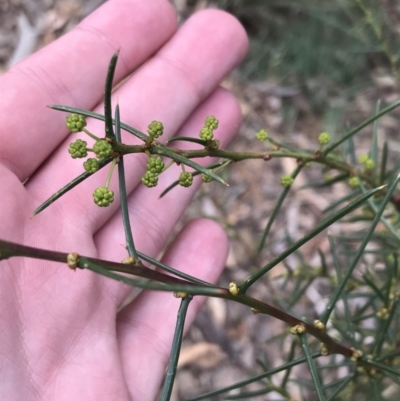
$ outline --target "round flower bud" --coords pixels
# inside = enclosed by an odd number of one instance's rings
[[[290,175],[285,175],[281,177],[281,185],[284,187],[290,187],[292,184],[294,180]]]
[[[157,121],[153,121],[153,122],[149,124],[148,128],[148,132],[153,138],[157,138],[161,136],[163,133],[164,128],[162,123]]]
[[[104,140],[99,140],[94,144],[93,149],[93,150],[95,154],[98,159],[103,159],[112,155],[113,150],[112,146],[108,141]]]
[[[102,207],[106,207],[110,205],[113,202],[114,198],[114,192],[107,189],[109,188],[105,187],[99,187],[94,191],[93,195],[94,201],[98,206]]]
[[[179,185],[183,186],[184,187],[189,187],[192,185],[193,181],[193,175],[189,172],[181,172],[180,176],[179,177]]]
[[[212,140],[213,138],[213,131],[211,128],[205,127],[203,128],[202,128],[199,135],[202,140],[207,141],[207,142]]]
[[[66,117],[66,125],[67,127],[70,131],[75,133],[81,131],[87,125],[85,117],[81,115],[77,114],[74,113]]]
[[[350,187],[355,188],[359,186],[360,185],[360,181],[359,177],[355,176],[353,177],[351,177],[348,181],[348,185],[349,183]]]
[[[158,183],[158,174],[155,173],[150,171],[146,171],[141,180],[144,185],[150,188],[153,187],[155,187]]]
[[[371,170],[375,167],[375,163],[372,159],[368,158],[364,163],[364,167],[366,171],[370,171]]]
[[[160,174],[163,170],[165,166],[163,161],[161,157],[153,156],[149,158],[147,164],[147,171],[157,174]]]
[[[384,307],[382,307],[376,314],[377,317],[382,320],[387,320],[389,317],[389,312],[390,312],[388,308]]]
[[[290,333],[294,335],[299,334],[300,334],[304,333],[306,329],[304,325],[302,324],[298,324],[296,325],[291,327],[290,329]]]
[[[237,284],[234,281],[229,284],[228,289],[231,295],[236,296],[239,294],[239,288]]]
[[[80,139],[77,139],[77,140],[69,145],[69,149],[68,150],[71,155],[72,158],[83,158],[87,156],[87,150],[86,148],[87,142],[84,141]]]
[[[207,142],[206,149],[211,150],[218,150],[220,145],[220,141],[218,140],[212,139],[214,140],[211,140],[208,144]]]
[[[358,158],[358,160],[359,162],[364,164],[369,158],[367,154],[361,154]]]
[[[85,170],[90,173],[94,173],[99,170],[99,164],[97,159],[93,158],[90,158],[84,162],[83,165]]]
[[[79,260],[79,256],[76,252],[72,252],[67,255],[67,263],[68,267],[74,270],[78,267]]]
[[[325,328],[326,327],[324,323],[319,320],[314,320],[314,327],[315,327],[320,330],[324,330]]]
[[[269,136],[268,132],[263,129],[261,130],[260,131],[256,133],[256,138],[260,141],[262,142],[266,140]]]
[[[331,138],[330,134],[326,132],[323,132],[319,135],[318,140],[321,145],[322,145],[326,144],[330,142]]]
[[[213,181],[213,178],[206,174],[202,173],[201,176],[203,182],[208,183]]]
[[[213,130],[217,129],[218,127],[219,122],[214,116],[210,116],[206,118],[205,123],[205,127],[210,129]]]

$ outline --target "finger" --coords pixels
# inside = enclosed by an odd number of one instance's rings
[[[115,94],[120,103],[122,120],[130,125],[142,130],[154,119],[162,121],[165,127],[164,141],[176,131],[204,98],[212,92],[224,76],[236,66],[244,56],[247,44],[245,33],[238,21],[228,14],[215,10],[208,10],[194,15],[164,48],[149,62],[124,84]],[[103,169],[80,185],[78,190],[71,191],[57,202],[71,218],[84,215],[87,224],[86,229],[95,231],[108,218],[115,212],[118,206],[118,198],[107,210],[97,207],[92,200],[92,193],[97,186],[104,186],[108,169]],[[40,172],[28,184],[28,188],[36,199],[45,199],[82,172],[82,163],[68,157],[66,142]],[[144,170],[146,155],[130,155],[124,158],[129,193],[139,182]],[[132,136],[125,135],[124,140],[133,143]],[[111,188],[115,191],[117,177],[115,176]]]
[[[132,396],[144,401],[154,399],[165,371],[172,341],[178,308],[180,302],[169,293],[153,292],[145,291],[135,301],[120,312],[117,321],[117,329],[121,358],[128,386]],[[173,243],[163,261],[168,264],[187,273],[207,281],[215,282],[220,274],[225,263],[228,247],[226,235],[218,224],[210,220],[203,219],[192,222],[184,229]],[[185,329],[191,324],[195,316],[205,299],[204,297],[195,297],[190,305],[186,320]]]
[[[3,116],[1,134],[0,161],[9,168],[23,181],[32,174],[64,139],[69,133],[64,124],[65,116],[45,107],[49,104],[64,104],[90,110],[102,100],[107,65],[114,52],[121,48],[120,60],[115,75],[115,82],[118,82],[143,63],[168,40],[176,28],[176,16],[170,3],[166,0],[143,1],[139,0],[113,0],[106,3],[87,18],[71,32],[25,60],[0,78],[0,107]]]
[[[150,189],[142,185],[133,192],[128,200],[128,206],[133,236],[137,250],[155,258],[163,248],[166,241],[193,196],[202,182],[201,177],[195,177],[192,186],[188,188],[177,186],[164,197],[160,199],[160,193],[169,185],[176,180],[182,170],[180,166],[172,166],[160,175],[157,187]],[[185,136],[194,136],[204,122],[205,116],[212,114],[220,118],[220,124],[215,134],[224,147],[233,139],[241,120],[240,107],[235,97],[225,89],[219,89],[196,110],[179,133]],[[94,238],[96,246],[102,259],[120,261],[127,256],[127,252],[123,245],[126,241],[120,212],[118,211],[99,231]],[[122,288],[118,283],[110,281],[107,285],[111,295],[118,305],[122,304],[130,288]],[[204,165],[212,162],[209,157],[197,161]]]

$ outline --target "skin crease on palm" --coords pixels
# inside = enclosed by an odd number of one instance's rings
[[[64,123],[66,114],[46,108],[47,104],[61,104],[100,111],[106,70],[112,54],[121,49],[114,82],[119,82],[136,70],[114,94],[114,105],[119,102],[123,121],[143,131],[152,120],[162,121],[166,130],[162,141],[174,135],[197,136],[207,115],[215,115],[221,123],[215,134],[224,147],[233,139],[241,123],[240,109],[234,96],[217,85],[238,65],[246,53],[247,39],[242,26],[230,15],[218,10],[208,10],[195,14],[178,30],[174,10],[167,0],[109,0],[71,32],[17,65],[0,78],[0,107],[2,118],[0,130],[0,172],[2,191],[0,211],[0,238],[42,248],[82,254],[117,261],[127,256],[117,197],[109,208],[99,208],[92,201],[92,191],[104,184],[108,168],[104,169],[68,193],[36,217],[31,218],[33,210],[44,200],[83,171],[82,162],[69,157],[67,144],[84,135],[69,133]],[[119,309],[130,290],[127,286],[82,270],[73,272],[64,265],[21,258],[0,261],[0,399],[9,401],[154,400],[163,378],[171,344],[179,301],[167,293],[143,292],[127,308]],[[155,257],[199,185],[198,179],[191,188],[176,188],[160,201],[158,197],[163,188],[176,179],[180,170],[176,165],[163,174],[157,187],[150,190],[139,183],[147,158],[143,155],[132,155],[125,158],[131,222],[137,249]],[[216,223],[200,218],[188,224],[165,253],[164,261],[172,266],[202,279],[215,282],[224,266],[228,245],[224,232]],[[196,298],[191,304],[187,318],[189,326],[204,299]],[[100,122],[88,120],[88,128],[99,135],[105,130]],[[123,142],[136,144],[134,136],[123,133]],[[110,188],[118,193],[115,173]]]

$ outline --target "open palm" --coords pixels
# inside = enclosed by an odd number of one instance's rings
[[[65,195],[38,216],[30,218],[34,209],[44,200],[83,171],[82,163],[69,157],[67,149],[72,140],[64,123],[65,115],[44,107],[49,104],[59,104],[100,111],[107,65],[113,53],[120,48],[120,55],[115,77],[119,83],[140,67],[136,73],[124,81],[114,93],[120,104],[122,121],[143,131],[152,120],[162,121],[165,128],[163,139],[175,135],[196,136],[207,115],[215,115],[221,122],[216,134],[224,146],[231,140],[240,123],[240,111],[234,96],[218,86],[222,78],[236,66],[246,51],[247,41],[243,30],[235,19],[223,12],[210,10],[196,14],[176,32],[176,15],[167,0],[113,0],[108,2],[67,35],[19,64],[0,79],[0,107],[2,118],[0,129],[0,175],[2,194],[0,201],[0,238],[32,246],[120,261],[127,256],[117,198],[109,208],[98,208],[92,200],[93,189],[105,183],[107,169],[102,170]],[[130,288],[87,271],[72,272],[64,265],[20,258],[0,261],[0,400],[154,400],[166,366],[179,302],[169,294],[146,291],[121,310]],[[140,184],[146,159],[144,155],[130,155],[125,158],[130,214],[136,248],[154,257],[160,252],[170,232],[193,195],[199,182],[189,188],[176,188],[160,201],[160,191],[177,178],[179,169],[174,166],[161,175],[158,188],[149,189]],[[165,254],[164,262],[208,281],[216,280],[223,266],[227,248],[226,237],[217,224],[206,220],[196,220],[184,228]],[[100,137],[105,129],[100,122],[88,120],[88,128]],[[190,324],[201,303],[194,299],[187,319]],[[124,143],[139,143],[133,136],[123,132]],[[111,188],[117,193],[117,181],[112,181]]]

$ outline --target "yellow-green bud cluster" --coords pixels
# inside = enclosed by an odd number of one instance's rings
[[[95,173],[99,168],[99,163],[97,159],[93,158],[88,158],[83,164],[85,171],[89,172],[90,173]]]
[[[163,161],[161,157],[154,156],[150,156],[148,160],[147,165],[147,170],[142,179],[143,184],[149,188],[154,187],[158,184],[158,178],[159,174],[163,171],[165,166]]]
[[[299,334],[301,334],[305,332],[306,330],[305,326],[302,324],[298,324],[290,328],[290,333],[294,335]]]
[[[375,163],[372,159],[368,159],[364,164],[364,168],[366,171],[370,171],[371,170],[375,167]]]
[[[165,166],[163,161],[161,157],[153,156],[148,159],[147,167],[147,171],[154,172],[152,173],[160,174],[163,170]]]
[[[207,117],[204,123],[204,127],[201,129],[199,137],[204,141],[209,142],[213,139],[214,131],[214,130],[218,128],[219,121],[213,116],[208,116],[210,117]]]
[[[110,190],[106,187],[99,187],[94,191],[93,195],[94,201],[98,206],[102,207],[106,207],[110,205],[114,200],[114,192]]]
[[[218,128],[219,122],[214,116],[208,116],[205,121],[204,126],[211,129],[212,130],[214,130]]]
[[[87,156],[87,147],[86,149],[87,144],[88,143],[80,139],[77,139],[77,140],[69,145],[69,149],[68,150],[71,155],[72,158],[83,158]]]
[[[181,172],[180,176],[179,177],[179,185],[183,186],[184,187],[189,187],[192,185],[193,181],[193,175],[189,172]]]
[[[331,138],[330,134],[327,132],[323,132],[319,135],[318,140],[320,144],[320,145],[324,145],[330,142]]]
[[[205,127],[201,129],[200,134],[200,138],[203,140],[208,142],[212,140],[213,138],[213,130],[207,127]]]
[[[293,184],[294,178],[289,175],[285,175],[281,177],[281,185],[284,187],[289,187]]]
[[[98,159],[103,159],[112,155],[113,150],[112,146],[108,141],[104,140],[99,140],[93,145],[93,150],[95,154]]]
[[[375,166],[375,162],[367,155],[365,154],[361,154],[358,159],[360,163],[364,164],[364,167],[365,171],[369,171],[373,169]]]
[[[376,314],[377,317],[382,320],[387,320],[389,318],[390,312],[388,308],[384,307],[382,307]]]
[[[256,133],[256,138],[260,141],[262,142],[268,139],[269,135],[268,132],[263,129],[261,130],[260,131]]]
[[[355,176],[354,176],[352,177],[348,180],[348,182],[349,186],[353,188],[355,188],[359,186],[360,185],[360,181],[359,177]]]
[[[84,116],[73,113],[73,114],[70,115],[66,117],[66,125],[67,127],[70,131],[75,133],[81,131],[87,125],[86,120]]]
[[[155,187],[158,183],[158,174],[150,171],[146,171],[141,180],[144,185],[150,188]]]
[[[213,178],[206,174],[202,173],[201,176],[203,182],[208,183],[213,181]]]
[[[369,158],[367,154],[362,154],[358,157],[358,161],[361,163],[365,163]]]
[[[156,138],[160,137],[163,133],[164,128],[162,123],[158,121],[153,121],[149,124],[148,128],[148,132],[151,137]]]

